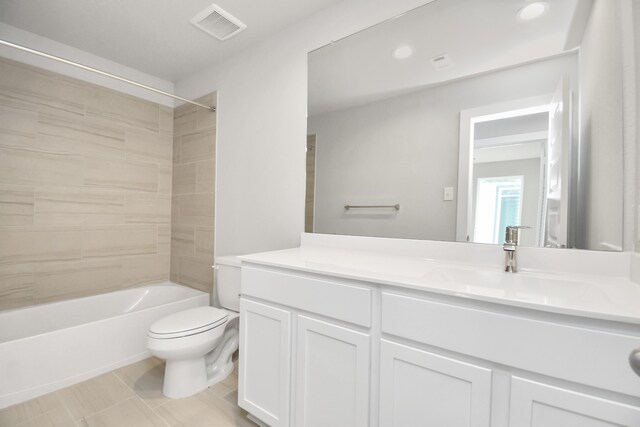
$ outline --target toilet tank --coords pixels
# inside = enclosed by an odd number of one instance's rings
[[[240,260],[235,256],[222,256],[215,259],[216,284],[218,299],[222,307],[237,312],[239,311],[240,289],[241,274],[240,273]]]

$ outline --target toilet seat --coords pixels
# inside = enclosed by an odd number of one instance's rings
[[[216,328],[225,324],[228,319],[228,313],[224,310],[213,307],[207,306],[189,309],[168,316],[153,323],[149,329],[147,336],[150,338],[159,339],[168,339],[179,338],[199,334]]]

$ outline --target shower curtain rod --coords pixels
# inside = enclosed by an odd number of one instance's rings
[[[194,105],[208,109],[214,112],[216,111],[216,107],[207,105],[181,97],[128,79],[103,71],[84,65],[50,54],[13,43],[0,39],[0,44],[40,56],[60,62],[70,65],[92,72],[117,80],[160,94],[166,96]]]

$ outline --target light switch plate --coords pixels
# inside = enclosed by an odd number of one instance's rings
[[[454,188],[452,187],[444,187],[443,196],[443,200],[446,201],[453,201],[454,195]]]

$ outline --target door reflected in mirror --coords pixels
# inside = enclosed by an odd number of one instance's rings
[[[546,165],[546,153],[548,129],[548,113],[533,113],[525,115],[475,123],[474,130],[472,174],[473,178],[472,201],[472,221],[470,229],[471,242],[482,243],[503,244],[505,226],[528,226],[532,229],[522,235],[521,242],[528,246],[541,246],[545,203]]]
[[[621,20],[625,19],[619,0],[550,0],[544,14],[528,21],[519,17],[521,3],[504,0],[438,0],[309,53],[308,135],[313,135],[313,153],[307,156],[306,230],[321,233],[501,244],[506,225],[530,226],[521,232],[520,243],[526,246],[612,250],[622,250],[623,174],[623,97]]]
[[[468,110],[461,112],[461,129],[459,183],[471,179],[469,188],[461,187],[460,198],[468,200],[459,200],[459,206],[470,206],[467,218],[463,209],[459,210],[458,239],[478,243],[502,244],[504,232],[507,226],[525,226],[520,242],[526,246],[565,248],[569,242],[569,224],[576,224],[578,220],[569,218],[569,204],[568,183],[571,167],[569,160],[571,135],[571,124],[568,119],[571,115],[568,77],[564,77],[553,94]],[[466,162],[465,154],[470,151],[471,161]]]

